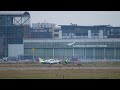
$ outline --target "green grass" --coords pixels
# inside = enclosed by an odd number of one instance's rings
[[[7,70],[9,71],[0,70],[0,79],[120,79],[120,70],[91,70],[75,69],[68,69],[62,70],[64,69],[60,69],[58,70],[21,70],[23,71],[17,70],[19,71],[15,70]]]

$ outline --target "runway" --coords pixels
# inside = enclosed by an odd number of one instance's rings
[[[49,70],[62,69],[91,69],[96,70],[99,69],[97,70],[102,69],[120,69],[120,67],[1,67],[0,70]]]

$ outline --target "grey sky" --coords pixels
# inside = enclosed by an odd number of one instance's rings
[[[113,26],[120,26],[120,11],[29,11],[29,12],[31,15],[31,23],[45,22],[44,21],[51,23],[55,23],[57,25],[69,25],[71,23],[81,25],[107,25],[109,24]]]

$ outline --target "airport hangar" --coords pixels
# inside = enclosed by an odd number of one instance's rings
[[[35,58],[41,57],[44,58],[52,58],[65,59],[69,59],[76,58],[82,61],[99,61],[103,60],[118,61],[120,60],[120,27],[113,27],[109,25],[88,26],[78,26],[75,24],[71,24],[73,25],[59,25],[61,26],[61,30],[59,30],[59,38],[46,38],[42,39],[38,38],[26,38],[23,40],[24,46],[24,55],[27,56],[31,56],[32,59],[33,53]],[[32,51],[33,47],[35,49],[34,52]]]
[[[34,48],[34,55],[37,59],[38,57],[45,58],[52,58],[65,59],[69,59],[76,58],[80,60],[93,61],[110,60],[119,61],[120,59],[120,39],[25,39],[23,40],[24,46],[24,55],[27,56],[31,56],[32,59],[33,53],[32,48]]]

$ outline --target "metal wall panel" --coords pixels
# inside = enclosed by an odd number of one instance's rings
[[[17,57],[19,55],[24,55],[24,51],[23,44],[8,44],[8,57]]]

